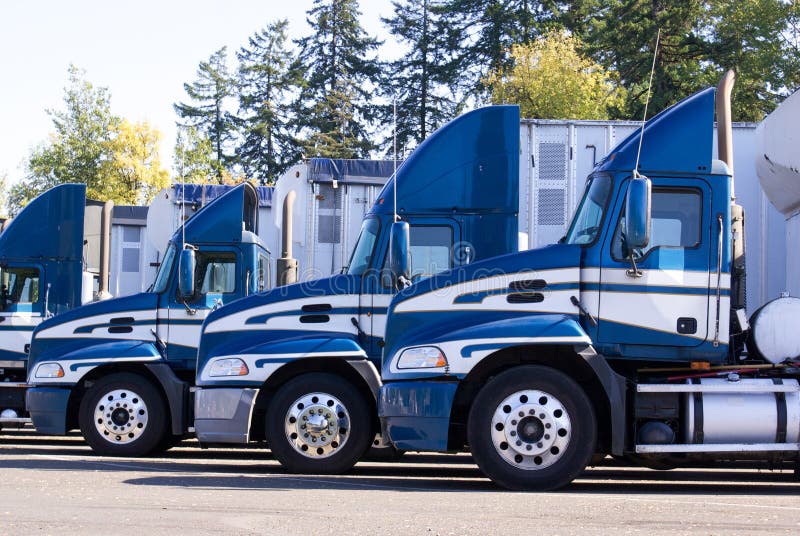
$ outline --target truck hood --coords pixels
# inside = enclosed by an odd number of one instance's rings
[[[359,299],[363,277],[347,274],[338,274],[325,278],[276,288],[235,301],[209,314],[203,325],[198,356],[198,369],[212,356],[242,351],[255,345],[270,341],[335,333],[339,336],[356,339],[358,332],[351,319],[358,317]]]

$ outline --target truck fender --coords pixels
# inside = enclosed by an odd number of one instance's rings
[[[359,374],[369,388],[377,404],[379,393],[382,383],[378,372],[373,364],[368,360],[363,359],[359,360],[348,361],[348,364],[352,366]]]
[[[350,363],[367,361],[367,354],[354,338],[342,333],[315,333],[296,337],[277,340],[273,339],[247,348],[238,349],[232,356],[245,361],[249,370],[248,382],[265,382],[283,367],[304,359],[319,358],[338,358]],[[229,358],[228,354],[210,358],[198,373],[201,385],[224,385],[216,379],[208,375],[210,367],[216,360]],[[368,380],[367,369],[361,365],[353,365],[374,391],[374,380]]]
[[[613,455],[622,455],[624,450],[626,429],[626,379],[611,368],[605,358],[590,345],[581,347],[576,347],[576,351],[593,369],[606,394],[609,404],[611,423],[611,449]]]

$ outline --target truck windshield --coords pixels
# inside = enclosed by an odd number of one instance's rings
[[[348,265],[343,268],[342,273],[357,275],[362,275],[369,267],[371,262],[375,244],[380,228],[380,223],[378,219],[374,218],[366,218],[362,224],[360,233]]]
[[[604,175],[598,175],[590,178],[580,204],[574,216],[564,241],[569,244],[588,244],[593,243],[599,232],[607,206],[612,184],[611,177]]]
[[[158,293],[164,292],[166,289],[172,264],[175,256],[175,251],[176,249],[174,244],[171,242],[168,246],[163,259],[159,267],[156,277],[152,286],[151,287],[151,291]]]

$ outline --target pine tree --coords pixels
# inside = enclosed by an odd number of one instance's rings
[[[380,66],[374,55],[380,42],[365,33],[358,20],[359,14],[357,0],[314,0],[314,5],[307,13],[313,33],[296,41],[301,50],[294,68],[305,81],[294,105],[295,120],[298,124],[304,150],[307,155],[346,158],[366,157],[374,145],[370,139],[369,130],[377,112],[373,95],[378,85]]]
[[[292,133],[291,124],[293,120],[290,107],[291,92],[296,86],[290,66],[293,56],[286,47],[288,20],[281,20],[272,23],[249,38],[248,46],[240,49],[236,54],[239,61],[238,78],[239,115],[237,120],[243,141],[235,150],[245,175],[250,178],[256,178],[263,184],[273,181],[300,157],[300,149]]]
[[[441,3],[434,0],[394,0],[394,17],[381,19],[392,34],[408,47],[403,56],[391,63],[388,70],[390,74],[385,85],[392,93],[386,95],[389,105],[382,107],[382,123],[391,124],[393,113],[392,97],[397,97],[397,138],[398,148],[413,146],[421,142],[434,130],[456,115],[456,100],[452,90],[459,76],[456,63],[448,53],[446,24],[441,15]],[[387,147],[392,145],[391,137],[383,144]]]
[[[211,140],[215,159],[218,164],[218,179],[222,181],[222,169],[232,169],[236,161],[230,150],[234,137],[235,129],[233,118],[227,110],[227,100],[234,94],[234,81],[228,72],[227,61],[227,48],[223,47],[212,54],[208,60],[200,63],[197,72],[197,80],[191,84],[184,84],[184,88],[192,104],[178,103],[174,105],[175,111],[184,122],[181,126],[194,126]]]

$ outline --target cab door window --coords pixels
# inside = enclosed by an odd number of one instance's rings
[[[650,240],[647,246],[640,251],[635,251],[634,255],[638,258],[643,258],[651,251],[657,248],[694,248],[700,244],[701,236],[702,206],[702,197],[699,191],[689,189],[667,188],[658,188],[653,190],[651,200],[651,223]],[[612,254],[615,260],[625,260],[629,254],[624,247],[624,209],[623,214],[620,218],[612,245]]]
[[[197,252],[197,264],[195,274],[195,295],[188,302],[193,303],[201,302],[207,295],[219,295],[234,294],[237,289],[236,280],[236,255],[232,252]]]
[[[454,266],[453,254],[454,244],[454,234],[453,227],[445,225],[432,225],[410,224],[410,251],[411,277],[413,282],[420,280],[450,269]],[[387,288],[392,286],[391,278],[382,277],[382,287]],[[388,254],[384,256],[383,273],[387,273],[388,267]]]
[[[435,274],[452,268],[453,232],[450,226],[428,226],[410,225],[410,234],[411,274],[413,280],[430,277]]]
[[[0,312],[41,312],[40,291],[39,285],[40,275],[39,270],[31,267],[6,267],[0,269]]]

